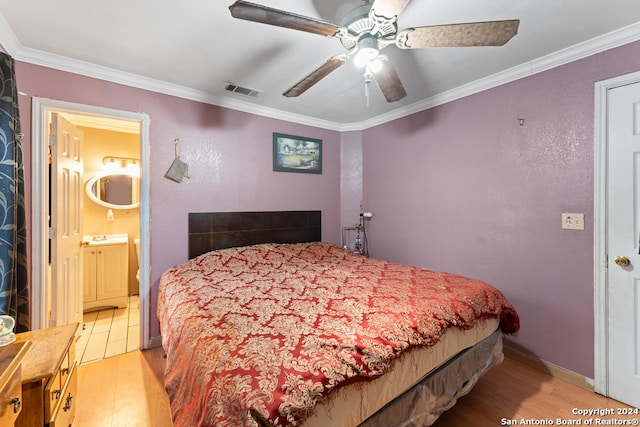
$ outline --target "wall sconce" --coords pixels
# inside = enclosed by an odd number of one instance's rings
[[[119,157],[109,156],[103,158],[103,169],[108,172],[115,173],[121,173],[138,177],[140,176],[140,172],[139,159]]]

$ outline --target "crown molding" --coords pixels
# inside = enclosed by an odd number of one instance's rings
[[[2,13],[0,13],[0,50],[14,57],[14,52],[20,48],[21,46],[12,30],[11,30]]]
[[[214,96],[206,92],[145,77],[138,75],[29,48],[22,46],[0,12],[0,48],[19,61],[107,81],[146,90],[280,120],[336,131],[361,131],[501,85],[551,69],[607,50],[640,40],[640,22],[519,65],[506,70],[469,83],[426,99],[361,122],[353,123],[340,123],[292,113],[257,105],[232,98]]]

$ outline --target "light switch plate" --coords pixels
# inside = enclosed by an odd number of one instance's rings
[[[584,213],[562,213],[562,229],[579,230],[584,230]]]

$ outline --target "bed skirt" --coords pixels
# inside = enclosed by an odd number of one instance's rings
[[[479,378],[495,365],[501,363],[503,358],[502,333],[498,330],[475,346],[462,351],[442,366],[424,377],[413,387],[388,404],[362,423],[358,427],[420,427],[431,426],[443,412],[453,407],[459,398],[469,393]]]

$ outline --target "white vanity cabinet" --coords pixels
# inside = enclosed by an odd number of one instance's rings
[[[83,301],[83,311],[104,307],[114,307],[125,308],[128,303],[128,243],[123,243],[112,244],[88,245],[83,247],[83,280],[84,284]]]

